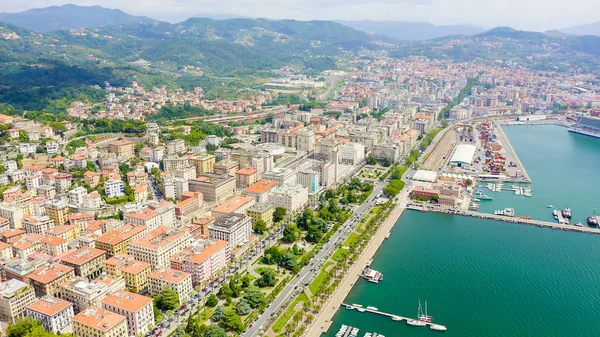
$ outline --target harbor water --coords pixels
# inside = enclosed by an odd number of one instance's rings
[[[579,222],[586,223],[586,218],[596,212],[600,217],[600,157],[600,139],[567,132],[566,128],[553,125],[542,125],[520,126],[503,126],[505,133],[519,157],[532,181],[533,197],[515,195],[513,191],[493,192],[484,187],[488,184],[484,183],[479,188],[486,194],[494,198],[490,201],[481,201],[479,212],[492,213],[496,210],[507,208],[515,208],[515,215],[528,216],[540,220],[553,221],[552,209],[545,207],[551,205],[560,210],[570,206],[573,214],[570,224]],[[511,189],[511,183],[504,183],[504,189]],[[529,185],[521,184],[524,188]]]
[[[374,258],[372,267],[384,274],[385,280],[378,285],[359,279],[344,302],[376,307],[383,312],[416,318],[418,303],[426,301],[434,323],[445,325],[449,331],[437,332],[425,327],[412,327],[403,322],[396,322],[387,317],[340,308],[326,336],[334,336],[341,324],[360,327],[362,336],[367,332],[376,332],[389,336],[435,336],[441,334],[459,337],[531,336],[582,337],[600,335],[600,236],[569,232],[452,215],[406,211],[398,221],[389,239],[385,241]],[[574,215],[571,223],[582,221],[597,208],[600,215],[600,160],[600,140],[573,134],[558,126],[509,126],[504,129],[533,182],[533,197],[518,196],[509,191],[487,193],[495,198],[490,202],[482,202],[481,211],[491,212],[495,209],[514,207],[517,215],[528,215],[536,219],[552,221],[551,209],[545,208],[549,203],[558,208],[571,207]]]
[[[379,311],[416,318],[418,302],[428,301],[428,313],[435,323],[444,325],[449,329],[445,332],[435,332],[426,327],[412,327],[403,322],[396,322],[387,317],[340,308],[334,318],[334,322],[326,336],[332,337],[342,324],[360,327],[362,337],[365,332],[376,332],[389,336],[435,336],[441,334],[458,337],[493,337],[568,336],[591,337],[600,336],[600,289],[598,285],[600,278],[600,237],[596,236],[459,216],[413,211],[406,211],[376,255],[372,267],[384,274],[385,280],[376,284],[359,279],[344,302],[377,307]]]

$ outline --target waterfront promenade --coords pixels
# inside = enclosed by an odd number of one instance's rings
[[[500,221],[519,224],[530,225],[539,227],[543,227],[568,231],[572,231],[591,234],[600,234],[600,228],[592,228],[585,226],[581,227],[538,220],[532,219],[527,219],[516,217],[512,217],[469,211],[458,210],[430,205],[407,204],[406,208],[408,209],[426,212],[433,212],[456,215],[467,216],[485,219]]]
[[[408,199],[408,192],[405,188],[400,193],[395,207],[382,225],[377,233],[372,239],[358,260],[346,275],[335,292],[323,307],[315,319],[313,324],[308,330],[307,336],[312,337],[317,337],[328,331],[333,321],[333,317],[345,298],[351,290],[356,281],[359,280],[361,273],[367,265],[371,263],[373,257],[403,212]]]

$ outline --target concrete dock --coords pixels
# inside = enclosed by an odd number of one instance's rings
[[[554,229],[592,234],[600,234],[600,228],[583,227],[579,227],[571,225],[544,221],[532,219],[527,219],[516,217],[505,216],[469,211],[465,211],[430,205],[420,205],[415,203],[407,205],[406,209],[416,210],[424,212],[435,212],[448,214],[474,217],[505,222],[543,227]]]
[[[510,142],[505,134],[501,124],[494,126],[497,130],[496,136],[498,141],[502,145],[505,152],[504,154],[506,158],[507,162],[513,161],[517,164],[517,169],[524,178],[522,181],[531,181],[530,177],[529,177],[525,168],[512,146]]]
[[[367,312],[384,316],[390,317],[392,320],[397,321],[410,321],[408,320],[415,321],[419,319],[415,319],[398,315],[396,315],[365,307],[353,304],[348,304],[342,303],[342,305],[346,307],[348,309],[360,310],[364,310],[364,312]],[[428,326],[434,326],[445,327],[431,322],[427,322],[423,321],[424,324]]]

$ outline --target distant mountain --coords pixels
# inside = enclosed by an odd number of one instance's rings
[[[583,25],[569,27],[561,29],[559,30],[565,33],[571,34],[582,35],[593,35],[600,36],[600,21],[592,23]]]
[[[469,24],[449,25],[438,26],[427,22],[388,21],[375,21],[365,20],[363,21],[338,21],[338,22],[355,29],[373,33],[390,37],[395,39],[409,41],[416,41],[432,39],[448,36],[459,35],[474,35],[485,31],[485,28]]]
[[[93,6],[89,7],[67,4],[67,5],[33,9],[18,13],[0,13],[0,22],[8,23],[20,27],[40,32],[45,32],[58,30],[101,27],[111,25],[117,25],[129,23],[149,23],[156,20],[145,17],[129,15],[117,9],[109,9],[98,6]]]
[[[600,36],[584,36],[560,35],[553,32],[549,34],[518,30],[508,27],[497,27],[488,31],[470,36],[452,36],[429,40],[409,42],[389,54],[392,56],[401,58],[413,55],[418,55],[436,59],[448,59],[461,62],[468,61],[481,60],[526,66],[534,69],[545,70],[571,71],[575,70],[600,74]]]

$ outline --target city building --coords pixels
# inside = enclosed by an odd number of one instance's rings
[[[145,262],[150,264],[157,268],[169,267],[170,259],[172,255],[181,251],[193,240],[190,232],[184,229],[170,228],[163,225],[157,229],[152,231],[142,238],[132,241],[129,247],[129,254],[133,256],[136,260]]]
[[[211,279],[219,271],[225,268],[230,258],[230,251],[231,247],[228,242],[220,240],[200,240],[191,248],[186,249],[177,255],[172,257],[171,262],[172,269],[182,270],[192,275],[192,283],[195,285]]]
[[[104,263],[106,259],[106,251],[89,247],[85,247],[73,251],[60,257],[60,262],[68,266],[75,268],[75,275],[92,279],[96,278],[101,275],[104,270]]]
[[[245,214],[247,209],[256,203],[255,198],[251,196],[243,195],[239,195],[235,196],[228,200],[215,207],[211,211],[212,215],[217,219],[224,215],[236,213],[237,214]]]
[[[305,205],[308,200],[308,189],[302,185],[298,184],[291,185],[285,184],[286,185],[279,186],[270,194],[268,195],[268,199],[267,203],[274,208],[278,207],[282,207],[286,209],[288,213],[292,213],[300,209]]]
[[[124,190],[125,185],[123,181],[116,179],[113,179],[105,181],[104,186],[105,195],[109,198],[117,198],[122,196],[125,195],[125,188]]]
[[[253,224],[256,224],[260,219],[266,223],[267,227],[271,226],[273,222],[273,218],[274,208],[268,204],[262,203],[257,203],[250,207],[246,210],[246,214],[250,217]]]
[[[142,225],[127,224],[119,228],[106,233],[95,240],[95,247],[106,252],[108,256],[114,256],[118,254],[127,254],[129,245],[132,240],[136,240],[145,235],[147,231],[147,227]]]
[[[67,242],[71,242],[79,238],[81,234],[81,230],[78,224],[72,225],[65,225],[51,228],[45,231],[45,235],[50,236],[54,236],[59,237],[67,241]]]
[[[134,143],[130,141],[124,140],[120,140],[122,141],[116,141],[109,143],[109,153],[114,153],[117,157],[127,159],[133,158],[134,156]]]
[[[212,173],[214,170],[214,165],[216,161],[214,155],[209,154],[205,154],[197,157],[190,158],[190,164],[197,169],[196,170],[197,175],[204,173]]]
[[[205,201],[210,202],[215,202],[219,203],[232,197],[236,190],[236,182],[235,177],[225,175],[210,173],[200,173],[196,179],[189,181],[189,191],[202,193]]]
[[[199,215],[202,209],[202,195],[197,191],[193,197],[189,197],[183,200],[175,205],[175,211],[176,219],[181,223],[187,223]]]
[[[75,208],[79,207],[83,205],[83,202],[84,196],[88,194],[87,189],[81,186],[80,186],[68,192],[69,201],[69,205],[73,206]]]
[[[75,313],[81,312],[90,307],[95,307],[101,305],[100,301],[110,294],[125,289],[125,281],[123,277],[113,277],[102,275],[103,276],[90,281],[85,278],[76,276],[60,284],[59,295],[60,298],[74,304],[74,309]]]
[[[192,274],[181,271],[168,268],[165,269],[152,272],[148,275],[149,293],[154,295],[158,294],[166,287],[176,291],[179,295],[179,304],[182,305],[192,298],[191,297],[194,290],[192,283]]]
[[[53,199],[46,202],[44,205],[46,211],[46,215],[51,218],[54,222],[54,226],[62,226],[66,224],[68,220],[69,207],[66,201],[57,199]]]
[[[48,216],[37,216],[34,215],[23,218],[22,222],[23,228],[26,232],[30,233],[34,233],[42,235],[48,230],[54,227],[54,221]]]
[[[127,318],[127,322],[129,333],[135,336],[139,334],[143,335],[150,331],[154,325],[154,312],[151,298],[122,290],[120,290],[106,297],[101,301],[103,309],[122,314]]]
[[[235,161],[228,159],[224,160],[222,160],[214,164],[213,169],[215,174],[234,176],[235,176],[235,173],[238,168],[238,163]]]
[[[339,146],[340,152],[339,159],[339,163],[349,165],[357,165],[364,159],[365,149],[364,144],[354,143],[346,143]]]
[[[239,214],[232,213],[230,214],[225,214],[216,219],[214,223],[209,226],[209,238],[212,240],[220,240],[229,242],[231,249],[235,248],[242,245],[248,241],[251,235],[252,229],[250,218],[248,216]]]
[[[68,250],[68,243],[65,239],[55,236],[45,236],[40,239],[40,245],[43,252],[48,255],[56,257],[64,253]]]
[[[56,263],[54,263],[49,265],[40,267],[30,274],[28,276],[31,285],[33,286],[36,296],[40,297],[45,296],[55,296],[59,290],[59,285],[75,276],[74,269],[72,267]]]
[[[247,167],[237,170],[235,173],[236,180],[236,184],[237,188],[246,188],[252,185],[257,181],[259,177],[256,168],[252,167]]]
[[[9,204],[2,202],[4,203],[0,203],[0,217],[8,219],[11,228],[22,228],[21,220],[24,216],[23,209],[19,206]]]
[[[5,282],[0,283],[0,320],[5,322],[14,323],[17,319],[25,317],[27,305],[28,306],[36,301],[34,290],[30,285],[15,279],[12,279]]]
[[[133,260],[129,260],[122,266],[120,270],[122,275],[125,279],[126,285],[129,290],[133,292],[138,293],[147,289],[148,287],[148,276],[152,270],[152,265],[141,261]]]
[[[73,332],[76,337],[118,337],[129,336],[129,332],[126,317],[98,307],[90,307],[73,317]]]
[[[182,139],[175,139],[167,143],[167,154],[172,155],[176,154],[183,153],[186,151],[185,141]]]
[[[261,180],[257,182],[244,189],[243,194],[250,196],[255,197],[257,203],[264,203],[268,201],[268,194],[276,188],[277,182],[265,180]]]
[[[305,151],[310,153],[315,150],[316,138],[314,130],[308,129],[303,129],[296,132],[296,146],[297,150],[301,151]]]
[[[142,225],[147,227],[148,231],[156,230],[160,226],[165,226],[170,227],[176,224],[175,206],[170,202],[164,200],[160,202],[151,204],[147,207],[133,211],[124,213],[124,222],[136,225]]]
[[[280,186],[286,184],[296,184],[296,176],[297,172],[289,168],[285,168],[275,167],[271,171],[263,173],[263,179],[276,182]]]
[[[27,307],[26,312],[27,317],[40,320],[45,330],[52,333],[59,334],[66,330],[70,330],[72,323],[72,319],[74,315],[73,304],[64,300],[49,296],[45,296]]]
[[[319,191],[321,187],[320,186],[320,181],[321,173],[313,170],[304,170],[297,173],[297,183],[307,188],[309,194],[313,194]]]

